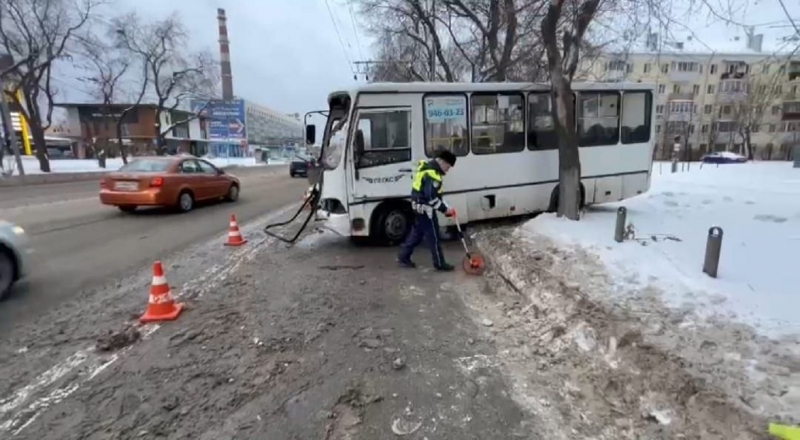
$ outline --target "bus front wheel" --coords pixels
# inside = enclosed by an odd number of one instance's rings
[[[375,212],[371,226],[371,235],[377,243],[387,245],[395,245],[403,242],[408,234],[409,234],[413,224],[413,218],[409,203],[389,203],[381,205]]]

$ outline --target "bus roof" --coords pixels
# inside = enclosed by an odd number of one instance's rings
[[[361,93],[451,93],[486,92],[531,91],[549,91],[551,86],[547,83],[528,83],[506,82],[484,83],[445,83],[423,82],[412,82],[408,83],[373,83],[361,85],[348,91],[340,91],[334,92],[330,96],[340,95],[346,93],[352,96]],[[610,82],[572,82],[572,90],[655,90],[656,83]]]

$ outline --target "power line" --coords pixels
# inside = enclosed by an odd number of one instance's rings
[[[347,62],[349,67],[353,70],[352,62],[351,61],[345,45],[337,24],[333,13],[328,0],[325,0],[325,2],[330,18],[332,22],[339,41],[344,53]]]
[[[359,53],[360,58],[364,58],[359,37],[359,35],[354,14],[352,3],[348,3],[349,11],[351,19],[353,25],[353,29]]]

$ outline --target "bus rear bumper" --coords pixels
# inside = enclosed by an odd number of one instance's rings
[[[321,209],[317,209],[315,220],[319,223],[322,228],[331,230],[332,231],[339,235],[346,236],[352,235],[351,232],[350,223],[348,214],[337,214]]]

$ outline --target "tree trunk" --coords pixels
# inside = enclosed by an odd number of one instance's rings
[[[35,153],[40,165],[40,170],[43,172],[49,173],[51,170],[48,156],[44,130],[39,123],[28,123],[31,135],[32,136],[35,148]]]
[[[747,157],[749,161],[753,161],[754,159],[754,153],[751,142],[751,134],[749,129],[746,129],[744,133],[744,141],[745,147],[747,151]]]
[[[116,131],[117,139],[120,151],[120,155],[122,159],[124,165],[127,165],[128,161],[127,160],[127,149],[123,142],[122,127],[122,117],[124,117],[124,113],[117,122],[116,127]]]
[[[580,178],[581,170],[577,135],[575,127],[575,113],[573,103],[573,94],[569,84],[561,75],[551,75],[553,90],[553,99],[557,122],[556,126],[559,133],[559,188],[557,217],[566,217],[571,220],[580,220]]]
[[[106,161],[109,144],[108,139],[104,138],[100,140],[101,149],[96,151],[96,156],[98,163],[98,167],[105,169],[106,167]]]

